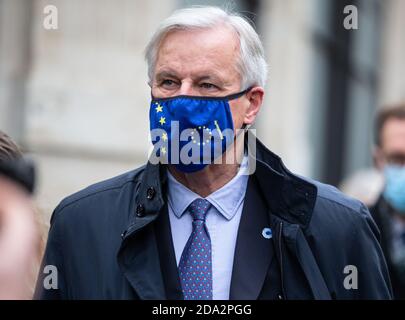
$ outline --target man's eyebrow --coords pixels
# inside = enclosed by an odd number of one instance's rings
[[[207,80],[211,80],[221,82],[223,82],[220,77],[214,74],[210,74],[212,75],[206,75],[199,77],[196,79],[198,82]]]
[[[179,78],[178,74],[174,71],[170,70],[163,70],[158,72],[157,73],[155,77],[157,81],[165,78],[173,78],[177,79]],[[214,74],[205,74],[205,75],[195,78],[194,81],[198,82],[210,80],[208,81],[215,81],[218,83],[223,83],[223,82],[222,78],[218,75]]]
[[[177,74],[176,73],[172,71],[168,71],[164,70],[165,71],[161,71],[156,74],[156,79],[167,78],[177,78]]]

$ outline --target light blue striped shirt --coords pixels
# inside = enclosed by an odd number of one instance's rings
[[[213,296],[213,300],[228,300],[230,288],[233,264],[237,235],[247,186],[248,178],[246,172],[248,165],[248,157],[245,156],[237,175],[225,185],[211,194],[206,198],[212,205],[207,214],[206,219],[206,223],[211,239],[212,252]],[[173,242],[177,265],[178,266],[183,250],[189,238],[192,231],[192,218],[187,209],[190,204],[196,199],[201,197],[176,180],[168,170],[168,208]]]

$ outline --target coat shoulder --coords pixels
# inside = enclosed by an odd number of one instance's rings
[[[345,194],[335,187],[331,185],[326,184],[316,181],[311,181],[317,188],[318,192],[317,196],[317,201],[325,205],[336,205],[342,207],[342,209],[348,210],[354,213],[361,213],[363,204],[360,200],[353,198]]]
[[[311,225],[317,229],[318,226],[322,226],[320,233],[337,236],[346,237],[350,234],[355,234],[360,229],[373,222],[369,211],[365,205],[359,200],[351,197],[345,194],[335,187],[331,185],[326,184],[312,180],[309,181],[317,187],[317,195],[310,225],[311,230]]]
[[[384,257],[379,242],[379,231],[366,206],[360,201],[350,197],[332,186],[313,181],[318,191],[311,221],[306,233],[310,245],[321,271],[325,278],[330,291],[334,293],[336,297],[346,299],[391,299],[390,282]],[[347,266],[355,267],[359,271],[358,276],[359,289],[352,291],[347,289],[342,285],[347,274],[346,270]]]
[[[143,166],[108,179],[93,184],[83,189],[68,196],[61,201],[55,209],[51,219],[53,219],[55,215],[59,215],[63,211],[67,211],[71,207],[91,207],[97,204],[99,199],[108,199],[108,195],[117,192],[119,192],[130,185],[136,184],[143,172],[145,166]],[[99,205],[103,205],[100,202]]]

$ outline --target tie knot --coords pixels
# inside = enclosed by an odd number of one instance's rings
[[[211,206],[210,202],[204,199],[200,198],[195,200],[189,205],[188,209],[194,221],[195,220],[201,220],[205,221],[205,218],[208,211]]]

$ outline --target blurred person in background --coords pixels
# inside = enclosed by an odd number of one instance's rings
[[[33,289],[40,259],[41,245],[38,218],[35,214],[32,198],[32,194],[34,185],[34,170],[31,164],[25,161],[21,152],[17,145],[4,133],[0,131],[0,299],[31,299],[33,294]]]
[[[405,103],[395,106],[384,108],[377,114],[376,123],[375,141],[376,145],[374,156],[375,165],[383,174],[385,181],[384,189],[376,203],[370,210],[381,232],[381,245],[386,258],[390,274],[395,298],[400,299],[405,299]]]

